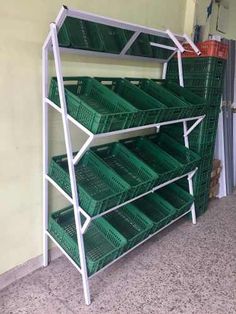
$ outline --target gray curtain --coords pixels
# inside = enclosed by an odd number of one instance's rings
[[[229,44],[229,54],[228,59],[226,64],[226,68],[224,84],[223,95],[223,104],[222,108],[223,116],[224,140],[225,162],[226,186],[226,190],[227,194],[231,194],[233,191],[234,183],[234,179],[233,146],[233,114],[232,105],[234,98],[234,87],[235,81],[234,83],[235,75],[235,49],[236,45],[234,40],[223,39],[223,43]]]

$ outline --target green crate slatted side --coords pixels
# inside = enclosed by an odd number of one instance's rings
[[[126,199],[130,186],[97,158],[92,152],[88,151],[85,154],[75,167],[75,171],[77,186],[79,194],[80,204],[83,209],[93,216],[113,207],[121,203]],[[49,171],[50,176],[67,194],[71,195],[71,186],[68,167],[68,163],[65,155],[57,156],[52,158]]]
[[[162,197],[168,202],[175,208],[176,208],[176,217],[177,217],[183,214],[189,210],[194,200],[192,196],[178,185],[174,183],[172,183],[158,190],[157,191],[156,193]]]
[[[174,119],[178,119],[184,117],[188,115],[188,111],[186,114],[187,107],[189,107],[188,104],[187,104],[168,91],[159,84],[157,84],[150,80],[146,79],[139,79],[127,78],[132,84],[138,87],[142,90],[149,95],[162,103],[166,106],[165,113],[162,120],[165,121]]]
[[[99,218],[92,222],[91,222],[84,236],[84,241],[88,271],[89,275],[91,275],[99,270],[107,264],[117,258],[123,251],[127,243],[124,237],[103,218]],[[80,262],[76,231],[73,208],[71,206],[51,214],[49,221],[49,227],[48,229],[50,233],[75,262],[80,266]]]
[[[160,133],[149,136],[147,138],[160,147],[170,155],[174,157],[182,166],[182,170],[181,174],[183,174],[195,169],[198,165],[201,157],[189,149],[177,142],[176,140],[164,133],[160,132]]]
[[[63,27],[66,29],[70,42],[72,48],[88,50],[103,51],[104,49],[102,39],[100,35],[100,33],[96,23],[79,19],[71,17],[66,17]]]
[[[198,75],[193,73],[190,75],[184,75],[184,85],[185,87],[190,89],[191,91],[191,88],[216,88],[220,90],[222,93],[223,84],[223,80],[221,76],[217,75],[206,75],[205,77],[201,75]],[[178,75],[169,75],[171,74],[167,75],[167,79],[171,81],[172,79],[174,82],[178,82]]]
[[[204,88],[192,87],[191,90],[194,93],[205,99],[207,104],[211,107],[219,108],[221,103],[222,91],[222,89],[216,88]]]
[[[183,71],[183,75],[187,74],[187,75],[192,73],[204,75],[211,74],[221,75],[223,78],[226,64],[226,60],[214,57],[196,57],[194,58],[184,58],[182,59]],[[174,59],[172,59],[168,64],[168,68],[167,70],[168,74],[178,74],[178,61]]]
[[[64,23],[58,33],[58,38],[59,46],[64,47],[69,47],[71,43],[70,44],[70,39],[65,25]]]
[[[92,78],[84,77],[69,77],[64,78],[65,84],[65,94],[68,112],[72,117],[94,133],[102,133],[121,129],[128,128],[133,124],[133,120],[137,111],[133,106]],[[52,101],[58,105],[60,105],[57,81],[54,77],[51,82],[49,97]]]
[[[138,157],[151,167],[155,172],[157,176],[156,180],[155,185],[158,185],[162,183],[172,179],[180,175],[181,175],[182,169],[181,170],[182,165],[175,159],[159,147],[150,141],[145,138],[139,138],[135,139],[129,139],[121,141],[124,145]]]
[[[153,223],[153,227],[151,231],[152,234],[166,225],[171,222],[171,221],[176,215],[176,210],[172,205],[167,202],[160,196],[156,193],[151,193],[146,196],[141,198],[137,200],[133,203],[135,207],[136,207],[146,215]]]
[[[155,98],[160,99],[168,108],[169,114],[166,113],[165,120],[171,120],[185,118],[205,114],[205,104],[204,99],[195,95],[183,87],[181,87],[177,84],[169,82],[165,80],[158,80],[152,79],[142,83],[143,89],[145,91]]]
[[[152,46],[153,56],[154,57],[158,59],[168,59],[171,55],[174,52],[172,51],[158,47],[156,47]],[[158,36],[150,35],[149,36],[150,42],[152,42],[164,45],[175,47],[173,42],[171,39]]]
[[[151,124],[156,123],[162,121],[165,115],[167,107],[161,102],[155,99],[127,80],[118,78],[101,78],[97,77],[96,79],[106,86],[111,89],[117,94],[133,105],[136,109],[142,112],[142,125]]]
[[[146,238],[150,234],[152,227],[153,229],[153,224],[151,220],[140,211],[133,205],[129,204],[115,211],[104,216],[105,219],[121,234],[122,234],[127,241],[127,244],[124,250],[128,250]]]
[[[148,57],[152,57],[153,55],[152,48],[150,44],[149,35],[147,34],[141,33],[129,49],[127,53],[129,55],[139,56]],[[127,30],[125,30],[125,34],[126,36],[129,35],[129,31]]]
[[[98,29],[103,43],[104,51],[108,53],[113,53],[117,54],[121,52],[125,45],[134,33],[134,32],[110,26],[102,24],[97,24]]]
[[[110,167],[123,179],[130,185],[129,198],[131,198],[143,193],[149,190],[153,187],[157,177],[156,173],[146,164],[144,163],[128,150],[126,147],[119,143],[114,143],[112,144],[104,145],[93,148],[93,150],[97,156],[98,156]]]

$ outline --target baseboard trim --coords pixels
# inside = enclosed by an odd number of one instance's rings
[[[15,267],[4,273],[0,275],[0,290],[4,289],[5,288],[17,280],[24,277],[29,274],[43,266],[42,259],[43,261],[43,256],[41,255],[27,261],[24,263]],[[49,250],[49,256],[50,260],[54,260],[59,257],[62,256],[62,252],[56,247],[54,247]]]

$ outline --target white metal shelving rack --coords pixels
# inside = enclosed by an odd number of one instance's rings
[[[188,134],[203,120],[204,116],[193,117],[189,118],[148,125],[122,130],[99,134],[94,134],[87,129],[73,118],[67,114],[67,109],[65,97],[62,71],[60,53],[77,53],[89,56],[99,56],[107,58],[113,58],[134,59],[142,61],[153,61],[163,63],[163,73],[162,78],[166,77],[167,63],[177,52],[178,57],[179,75],[180,85],[183,85],[183,80],[181,54],[185,49],[182,45],[184,41],[188,42],[196,53],[200,55],[200,52],[187,35],[180,36],[175,34],[168,30],[162,31],[100,16],[76,10],[73,10],[63,6],[58,15],[54,23],[50,24],[50,31],[43,46],[42,53],[43,109],[43,254],[43,265],[48,266],[48,239],[51,238],[54,242],[77,269],[81,273],[82,277],[85,301],[88,306],[91,303],[88,279],[97,274],[98,272],[89,277],[87,270],[83,236],[91,221],[103,215],[137,199],[187,175],[189,184],[189,192],[193,194],[192,178],[197,169],[160,185],[145,193],[125,202],[98,215],[91,217],[80,207],[75,177],[75,172],[74,167],[87,149],[94,139],[155,127],[158,128],[164,125],[183,122],[185,146],[189,148],[188,141]],[[95,22],[134,31],[134,33],[119,54],[115,54],[59,47],[57,34],[64,21],[67,16]],[[48,231],[48,183],[50,183],[73,205],[76,227],[81,267],[78,266],[51,235]],[[71,185],[72,197],[65,193],[48,175],[48,110],[49,106],[55,109],[61,114],[62,118],[63,126]],[[150,45],[174,51],[169,59],[165,60],[127,55],[127,52],[140,33],[150,34],[171,39],[176,47],[153,43]],[[48,99],[49,84],[48,69],[48,58],[51,51],[55,61],[56,73],[58,84],[61,107],[56,106],[52,101]],[[71,138],[69,127],[69,122],[71,122],[81,130],[87,134],[88,138],[76,156],[73,158]],[[123,256],[127,254],[152,236],[168,226],[167,225],[122,255],[117,259],[104,267],[104,269]],[[188,212],[191,212],[193,225],[196,223],[196,218],[194,202]],[[187,126],[187,121],[196,120],[188,130]],[[86,219],[83,225],[81,224],[80,213],[84,215]],[[186,213],[169,224],[173,223],[188,213]]]

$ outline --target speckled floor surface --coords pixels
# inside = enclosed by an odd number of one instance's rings
[[[224,199],[212,201],[209,209],[198,221],[197,225],[193,226],[189,220],[182,220],[167,229],[97,276],[90,280],[93,303],[88,307],[84,305],[81,277],[71,264],[63,257],[58,258],[46,268],[38,270],[6,288],[0,292],[0,313],[26,313],[32,314],[77,313],[81,314],[92,313],[98,313],[163,314],[168,313],[177,314],[184,313],[189,314],[193,313],[200,314],[236,314],[236,194]]]

